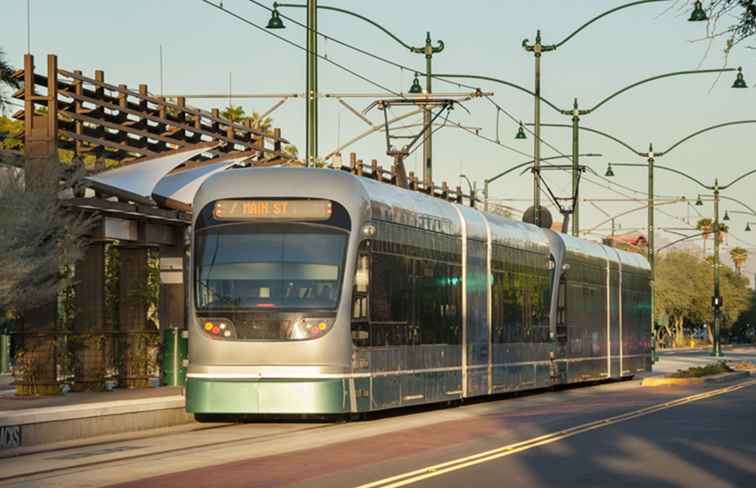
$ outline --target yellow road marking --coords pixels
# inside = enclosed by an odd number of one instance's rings
[[[462,469],[565,439],[583,433],[664,410],[733,392],[756,384],[756,380],[749,380],[738,384],[654,405],[630,412],[584,424],[505,446],[443,463],[430,466],[359,486],[355,488],[397,488],[433,477]]]

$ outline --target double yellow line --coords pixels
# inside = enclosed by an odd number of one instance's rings
[[[710,391],[673,400],[630,412],[580,425],[534,438],[443,463],[426,467],[359,486],[355,488],[397,488],[427,479],[480,464],[511,455],[540,446],[556,442],[580,434],[664,410],[733,392],[756,384],[756,380],[751,380]]]

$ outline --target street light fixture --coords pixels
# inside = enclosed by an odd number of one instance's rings
[[[426,33],[425,45],[416,47],[410,46],[380,24],[368,18],[349,10],[331,6],[317,5],[315,0],[308,0],[306,5],[302,4],[282,3],[274,2],[274,12],[269,24],[273,24],[277,28],[283,28],[283,22],[273,22],[278,8],[308,8],[308,81],[312,76],[313,82],[307,85],[315,88],[308,89],[308,107],[312,107],[308,112],[307,124],[308,128],[308,157],[317,158],[317,89],[316,46],[317,28],[316,9],[326,10],[345,14],[359,19],[376,27],[403,47],[412,53],[424,55],[426,60],[426,93],[430,94],[432,90],[432,61],[433,55],[442,51],[446,45],[440,39],[434,47],[429,32]],[[432,181],[432,137],[431,122],[432,116],[430,107],[424,107],[423,112],[423,125],[428,132],[423,141],[423,179],[426,184]],[[422,93],[422,89],[416,92],[417,88],[414,81],[409,93]],[[313,37],[311,44],[309,35]],[[420,81],[416,79],[418,87]]]
[[[746,233],[751,231],[750,222],[748,222],[745,228]]]
[[[284,29],[285,26],[276,7],[273,8],[271,17],[266,27],[269,29]]]
[[[525,124],[535,126],[534,137],[540,140],[540,127],[564,127],[571,128],[573,132],[572,171],[572,177],[573,195],[577,189],[577,185],[579,169],[578,159],[579,147],[579,130],[586,130],[599,133],[593,129],[584,128],[579,125],[580,117],[592,113],[616,97],[638,86],[661,79],[685,75],[720,73],[736,71],[735,67],[722,69],[690,70],[667,73],[638,81],[614,92],[590,108],[586,109],[579,109],[576,98],[572,109],[566,110],[561,108],[546,98],[541,96],[539,92],[535,92],[512,82],[488,76],[467,74],[436,74],[435,77],[452,79],[457,78],[478,80],[502,84],[526,93],[547,105],[560,114],[572,116],[572,125],[554,124],[541,124],[540,119],[540,108],[533,124]],[[539,172],[541,159],[539,150],[535,155],[533,208],[540,208],[540,185]],[[573,235],[577,235],[579,228],[579,207],[575,207],[573,217]],[[540,212],[535,212],[537,225]],[[647,154],[632,150],[638,154],[645,156]],[[719,127],[733,124],[727,123],[715,127]],[[516,139],[520,139],[519,130]]]
[[[708,17],[704,9],[700,0],[696,0],[694,5],[694,9],[691,14],[690,18],[688,20],[691,22],[696,22],[707,21]]]
[[[714,220],[713,224],[714,244],[715,247],[713,259],[714,273],[714,287],[712,300],[713,316],[714,341],[712,355],[716,357],[721,356],[720,335],[720,315],[722,303],[720,280],[720,239],[719,235],[722,228],[719,215],[720,191],[726,190],[741,180],[756,173],[756,169],[747,172],[741,175],[724,185],[720,185],[718,179],[715,179],[713,185],[708,185],[684,172],[676,169],[665,166],[655,165],[656,168],[674,173],[684,177],[694,182],[705,189],[713,191],[714,199]],[[634,163],[614,163],[615,166],[639,167],[644,167],[645,165]],[[727,212],[725,214],[725,220],[729,219]]]
[[[726,209],[723,219],[723,221],[729,221],[730,219],[729,215],[727,210]]]
[[[606,132],[582,126],[578,129],[602,136],[624,147],[636,155],[647,158],[648,176],[648,238],[649,244],[647,254],[648,260],[651,267],[652,283],[655,282],[655,267],[654,234],[654,166],[655,158],[666,155],[682,144],[696,137],[714,130],[735,125],[754,124],[756,120],[739,120],[713,125],[689,134],[676,142],[664,151],[654,152],[651,145],[648,152],[640,151],[624,141]],[[654,308],[652,302],[651,313],[651,337],[654,338]],[[562,124],[542,124],[547,127],[575,128],[573,126]],[[656,361],[655,345],[652,344],[652,359]],[[703,203],[699,194],[696,204],[700,207]]]
[[[738,71],[736,79],[733,84],[732,87],[733,88],[739,89],[743,88],[747,88],[747,84],[744,79],[744,77],[742,73],[742,67],[738,67]]]
[[[528,39],[524,39],[520,45],[528,52],[532,52],[534,56],[535,71],[534,82],[534,96],[535,100],[534,111],[534,156],[535,160],[534,169],[533,194],[533,203],[536,219],[540,213],[538,208],[540,204],[540,181],[538,176],[540,167],[541,149],[541,61],[543,53],[557,50],[580,32],[595,22],[604,17],[618,11],[641,4],[655,3],[668,0],[637,0],[632,2],[613,8],[594,17],[575,30],[561,41],[555,44],[542,44],[541,30],[537,30],[535,41],[531,44]],[[579,152],[577,137],[573,136],[573,159],[572,180],[573,194],[577,189],[579,174],[577,156]],[[575,206],[573,218],[573,235],[577,235],[579,231],[579,208]],[[578,108],[576,99],[574,110],[567,113],[573,116],[573,125],[577,126],[581,114]]]
[[[409,93],[414,94],[421,94],[422,92],[422,87],[419,80],[418,75],[416,72],[411,86],[409,90]]]
[[[605,173],[605,177],[614,177],[615,175],[612,169],[612,166],[610,162]]]
[[[518,130],[514,139],[521,140],[527,139],[527,135],[526,135],[522,121],[520,121]]]
[[[703,206],[703,202],[700,194],[698,194],[697,199],[695,203],[695,206]]]

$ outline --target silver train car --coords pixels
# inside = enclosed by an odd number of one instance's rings
[[[575,238],[337,170],[276,168],[260,169],[240,168],[218,173],[204,183],[195,197],[192,239],[192,269],[186,409],[199,417],[222,414],[302,415],[351,414],[572,383],[626,377],[650,369],[650,269],[644,257]]]

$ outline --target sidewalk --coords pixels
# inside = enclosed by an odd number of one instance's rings
[[[659,353],[658,360],[653,366],[653,372],[640,375],[638,377],[645,377],[667,375],[676,372],[677,370],[700,366],[721,361],[737,362],[744,361],[748,361],[756,363],[756,347],[752,346],[730,346],[723,348],[721,357],[714,357],[710,355],[711,348],[690,350],[685,351],[679,350],[667,350]]]
[[[3,450],[104,435],[121,433],[172,426],[192,422],[194,418],[184,410],[185,400],[182,387],[160,387],[134,390],[122,389],[93,393],[68,393],[56,396],[26,397],[17,397],[7,388],[10,384],[4,376],[0,379],[0,456]]]

